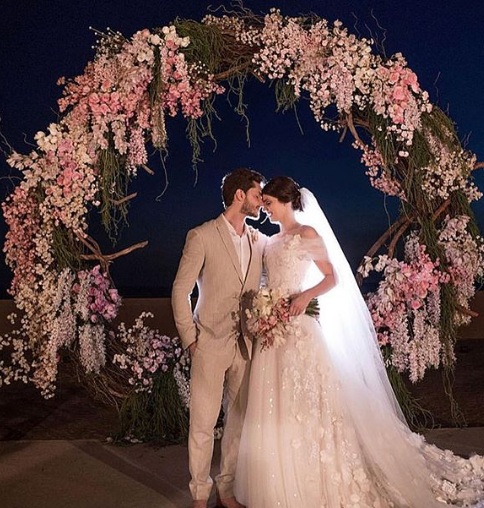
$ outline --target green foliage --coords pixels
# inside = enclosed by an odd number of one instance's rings
[[[121,202],[127,194],[129,179],[126,166],[126,157],[120,154],[114,147],[114,141],[110,138],[108,148],[98,153],[98,167],[100,182],[100,191],[101,215],[102,223],[112,242],[116,243],[120,225],[127,223],[128,201]]]
[[[155,378],[153,387],[151,392],[132,392],[125,400],[120,409],[120,428],[114,439],[120,440],[138,439],[142,441],[160,441],[164,443],[177,443],[185,440],[188,434],[188,413],[183,407],[178,392],[176,382],[171,372],[160,372]]]
[[[53,252],[57,267],[60,271],[68,267],[74,271],[81,269],[82,263],[80,256],[81,256],[81,246],[78,240],[73,236],[72,231],[67,230],[64,226],[59,226],[53,229],[52,240]]]

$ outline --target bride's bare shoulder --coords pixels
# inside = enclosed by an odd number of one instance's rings
[[[306,225],[302,225],[299,232],[301,238],[306,239],[315,239],[319,237],[318,233],[316,231],[313,227]]]

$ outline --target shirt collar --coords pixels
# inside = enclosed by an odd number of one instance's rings
[[[244,223],[244,227],[243,234],[240,236],[239,236],[232,225],[227,219],[223,213],[222,212],[222,216],[228,229],[230,234],[239,238],[241,238],[247,235],[247,227]]]

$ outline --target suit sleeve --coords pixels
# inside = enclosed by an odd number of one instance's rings
[[[191,295],[205,260],[205,252],[202,240],[199,234],[196,230],[192,230],[188,233],[176,276],[173,284],[172,293],[172,305],[175,322],[182,343],[185,348],[197,340],[197,329],[193,319],[193,313],[191,303]]]

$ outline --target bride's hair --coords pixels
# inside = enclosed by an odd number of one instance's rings
[[[263,188],[262,193],[273,197],[284,203],[292,203],[292,208],[296,211],[302,211],[301,194],[299,185],[291,178],[286,176],[279,176],[269,180]]]

